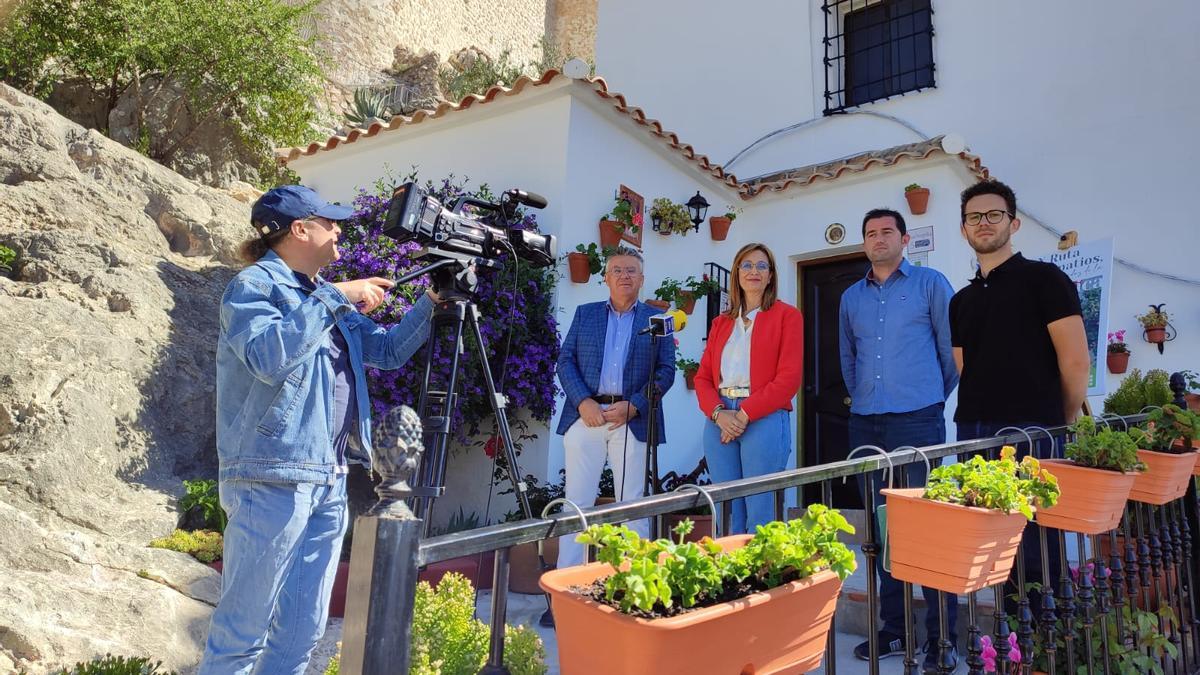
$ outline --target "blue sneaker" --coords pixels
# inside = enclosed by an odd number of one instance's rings
[[[903,656],[905,652],[905,641],[904,636],[880,630],[878,634],[878,648],[880,660],[893,656]],[[864,641],[855,647],[853,651],[856,658],[865,661],[870,661],[869,641]]]
[[[938,667],[939,655],[940,650],[938,640],[932,639],[927,641],[924,647],[925,656],[923,664],[923,671],[924,675],[938,675],[940,671]],[[958,654],[956,646],[952,645],[950,651],[950,657],[952,664],[949,672],[953,672],[957,668],[958,662]]]

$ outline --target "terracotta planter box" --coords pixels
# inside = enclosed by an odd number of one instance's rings
[[[670,306],[669,302],[658,300],[644,300],[645,304],[655,308],[662,312],[669,310]]]
[[[943,503],[921,498],[923,488],[883,489],[887,502],[887,527],[893,578],[957,594],[970,593],[1005,581],[1010,574],[1027,519],[1020,513],[1005,514],[994,510]]]
[[[599,223],[599,236],[601,247],[617,247],[622,239],[623,229],[623,225],[622,221],[602,220]]]
[[[1115,353],[1111,352],[1107,354],[1106,361],[1109,372],[1116,374],[1122,374],[1127,371],[1130,354],[1129,352],[1121,352]]]
[[[712,241],[725,241],[732,222],[729,218],[722,216],[714,216],[709,218],[710,228],[710,233]]]
[[[687,290],[680,293],[681,299],[683,304],[677,304],[678,308],[682,310],[685,314],[690,315],[693,313],[696,302],[695,294]]]
[[[589,261],[586,254],[577,252],[568,253],[568,265],[570,278],[573,283],[586,283],[590,278],[591,274]]]
[[[1150,343],[1161,343],[1165,342],[1166,336],[1164,327],[1145,328],[1145,338]]]
[[[542,577],[541,587],[549,593],[556,622],[561,672],[565,675],[600,673],[630,675],[716,673],[751,673],[759,675],[808,672],[820,667],[841,583],[835,574],[826,570],[807,579],[673,617],[650,620],[632,617],[569,590],[574,586],[585,586],[613,572],[608,564],[598,563],[549,572]],[[727,551],[744,545],[751,535],[741,535],[717,540]]]
[[[1121,518],[1131,489],[1137,476],[1136,472],[1126,473],[1082,466],[1065,459],[1045,459],[1040,463],[1057,478],[1061,492],[1058,502],[1054,507],[1040,509],[1036,516],[1038,523],[1044,526],[1091,535],[1107,532],[1116,528]]]
[[[536,542],[530,542],[513,547],[510,553],[509,590],[516,593],[531,594],[541,594],[538,581],[543,573],[538,556]],[[558,553],[559,537],[554,537],[546,540],[543,548],[545,561],[552,569],[556,564]]]
[[[420,571],[418,577],[419,581],[426,581],[435,587],[447,573],[454,572],[461,574],[468,579],[475,588],[483,590],[492,588],[494,565],[494,553],[490,551],[482,554],[469,555],[429,564],[426,568]]]
[[[926,212],[928,203],[930,196],[930,191],[926,188],[920,188],[912,190],[908,190],[904,194],[909,206],[910,212],[914,215],[920,215]]]
[[[1196,453],[1172,454],[1138,449],[1138,456],[1148,467],[1147,471],[1138,474],[1130,493],[1129,500],[1155,505],[1165,504],[1183,496],[1192,477],[1197,462]]]

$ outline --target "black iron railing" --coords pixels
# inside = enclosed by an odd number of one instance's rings
[[[935,86],[935,69],[932,46],[933,31],[931,0],[827,0],[822,4],[825,20],[824,50],[825,84],[825,115],[835,114],[857,105]]]
[[[1200,628],[1193,589],[1197,574],[1196,491],[1193,483],[1185,498],[1157,507],[1129,502],[1119,530],[1096,536],[1075,535],[1079,573],[1070,573],[1065,543],[1070,533],[1029,526],[1021,547],[1038,545],[1042,580],[1058,576],[1058,588],[1043,587],[1033,602],[1026,586],[1026,564],[1019,552],[1013,575],[1017,583],[1010,599],[1003,583],[991,588],[995,606],[990,633],[997,673],[1031,673],[1036,644],[1047,657],[1047,673],[1119,673],[1116,659],[1124,655],[1130,663],[1155,663],[1169,673],[1193,673],[1200,658]],[[585,509],[573,505],[550,517],[507,523],[421,540],[411,516],[404,516],[394,498],[404,497],[404,477],[390,479],[390,498],[357,523],[344,637],[343,673],[407,672],[408,632],[418,567],[460,556],[492,552],[495,557],[491,610],[492,644],[486,673],[502,673],[509,552],[512,546],[580,532],[588,525],[654,518],[685,509],[717,505],[723,523],[730,520],[731,500],[767,492],[775,493],[775,517],[783,520],[786,490],[818,484],[825,504],[832,502],[831,482],[952,456],[962,461],[976,454],[993,455],[1005,444],[1039,456],[1060,456],[1069,428],[1007,428],[995,437],[861,456],[853,459],[716,484]],[[873,490],[867,490],[863,549],[868,583],[868,637],[879,630],[875,567],[881,548],[876,538]],[[984,673],[984,642],[976,592],[967,596],[966,672]],[[1171,647],[1158,652],[1136,641],[1141,626],[1130,623],[1140,605],[1155,611],[1158,632]],[[919,673],[912,616],[912,587],[905,583],[906,636],[905,673]],[[941,673],[953,672],[944,614],[939,639]],[[825,673],[837,673],[835,639],[828,640],[824,664]],[[1106,425],[1127,426],[1145,421],[1145,415],[1103,418]],[[1015,633],[1022,659],[1014,665],[1009,662],[1009,633]],[[907,471],[897,471],[898,487],[904,487]],[[870,673],[878,673],[878,658],[869,662]],[[829,635],[836,636],[836,614]],[[871,638],[871,654],[879,648]]]

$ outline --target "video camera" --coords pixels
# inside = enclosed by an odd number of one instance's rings
[[[504,192],[499,203],[461,196],[449,208],[417,186],[413,181],[395,188],[382,233],[399,242],[415,241],[427,248],[416,257],[462,257],[443,253],[459,254],[492,260],[510,249],[520,258],[535,267],[545,267],[554,264],[557,252],[555,237],[524,229],[516,220],[516,208],[520,204],[540,209],[547,205],[546,199],[536,194],[514,189]],[[465,214],[464,208],[469,207],[492,213],[490,217],[481,219]]]

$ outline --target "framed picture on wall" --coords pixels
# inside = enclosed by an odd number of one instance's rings
[[[634,216],[634,221],[638,226],[636,232],[628,228],[622,235],[622,240],[641,250],[644,225],[644,197],[623,184],[619,186],[618,198],[628,200],[630,204],[630,213]]]

